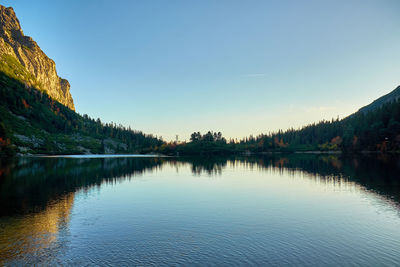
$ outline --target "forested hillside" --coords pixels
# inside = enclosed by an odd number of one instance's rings
[[[94,120],[86,115],[82,116],[76,113],[72,97],[69,90],[70,86],[68,81],[58,76],[55,62],[46,55],[31,37],[24,35],[21,26],[13,8],[0,5],[0,155],[29,154],[46,154],[131,153],[144,153],[154,151],[164,142],[150,135],[146,135],[114,123],[103,124],[100,119]]]
[[[241,140],[227,140],[223,138],[221,133],[215,133],[211,131],[203,135],[198,132],[194,132],[191,137],[190,142],[164,144],[161,148],[162,152],[169,154],[179,153],[183,155],[188,154],[223,154],[247,152],[279,152],[334,151],[350,153],[356,153],[365,151],[382,152],[400,152],[400,99],[399,97],[400,89],[398,88],[391,93],[363,108],[357,112],[341,120],[337,119],[311,124],[300,129],[289,129],[285,131],[280,130],[276,132],[247,137]]]
[[[322,151],[333,150],[339,150],[347,152],[374,151],[400,151],[400,100],[395,100],[392,102],[388,102],[369,111],[360,111],[348,117],[341,120],[324,121],[306,126],[299,130],[291,129],[283,132],[281,131],[268,135],[262,135],[255,138],[249,138],[241,142],[249,149],[257,151],[264,151],[270,149],[285,151],[318,150]]]
[[[365,151],[396,152],[400,151],[400,99],[396,98],[383,101],[378,106],[375,101],[372,108],[364,109],[341,120],[322,121],[296,130],[292,129],[256,136],[250,136],[241,140],[226,140],[220,132],[216,133],[211,131],[205,134],[194,132],[191,136],[190,142],[178,143],[166,143],[156,137],[112,123],[105,124],[86,115],[82,116],[49,97],[46,93],[27,86],[23,83],[0,72],[0,153],[10,155],[17,153],[28,154],[68,154],[97,153],[101,154],[122,153],[161,153],[170,155],[223,154],[250,152],[338,151],[353,153]]]
[[[17,153],[48,154],[119,153],[145,153],[158,150],[156,149],[164,142],[151,135],[147,135],[113,123],[102,123],[99,119],[95,120],[86,115],[82,116],[56,101],[50,98],[47,94],[32,87],[28,87],[23,83],[0,72],[0,153],[9,155]]]
[[[171,155],[182,155],[205,154],[210,155],[255,152],[335,151],[354,153],[365,151],[396,152],[400,151],[400,87],[362,108],[356,113],[345,118],[311,124],[300,129],[292,129],[254,136],[250,136],[241,140],[226,140],[220,132],[209,131],[206,135],[196,131],[191,135],[190,142],[178,143],[174,142],[166,143],[156,137],[113,123],[102,123],[100,119],[95,120],[86,115],[80,115],[74,111],[74,103],[69,90],[70,86],[68,81],[59,77],[56,71],[55,62],[48,57],[31,37],[25,36],[14,10],[0,5],[0,155],[31,154],[94,154],[135,153],[161,153]]]

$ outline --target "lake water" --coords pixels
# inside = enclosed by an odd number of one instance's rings
[[[392,156],[370,156],[348,157],[329,155],[304,155],[216,158],[124,158],[26,158],[0,161],[0,265],[10,266],[29,265],[85,265],[106,266],[191,265],[245,266],[249,265],[334,266],[400,266],[400,158]]]

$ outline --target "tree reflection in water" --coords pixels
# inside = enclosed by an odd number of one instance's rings
[[[312,181],[340,186],[349,182],[380,195],[384,199],[393,203],[398,206],[400,202],[400,160],[398,156],[392,155],[361,155],[355,156],[331,155],[299,154],[288,155],[271,155],[259,157],[169,158],[156,157],[144,158],[37,158],[3,159],[0,164],[0,258],[6,260],[17,256],[16,253],[23,251],[32,255],[35,251],[28,250],[55,252],[61,243],[57,241],[57,233],[68,228],[69,216],[74,203],[74,193],[80,190],[88,190],[93,187],[99,187],[104,183],[116,183],[142,175],[147,172],[153,172],[162,168],[166,165],[173,166],[178,170],[182,167],[189,167],[194,176],[217,176],[222,174],[226,169],[238,167],[248,169],[254,169],[289,174],[294,177],[298,177],[299,172]],[[36,257],[43,259],[43,254]],[[43,233],[48,233],[44,239]],[[53,248],[45,250],[41,248]]]

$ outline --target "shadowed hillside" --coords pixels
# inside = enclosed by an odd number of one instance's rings
[[[139,131],[134,131],[129,128],[110,123],[105,125],[100,119],[94,120],[86,115],[82,116],[56,101],[50,98],[47,94],[32,87],[26,88],[23,83],[0,72],[0,153],[11,155],[15,153],[68,154],[78,154],[99,153],[103,154],[116,153],[146,153],[154,150],[164,142],[150,135],[146,135]]]

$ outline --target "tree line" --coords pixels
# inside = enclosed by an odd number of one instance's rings
[[[342,151],[348,153],[355,153],[366,151],[396,152],[400,151],[400,100],[398,99],[367,111],[359,111],[341,120],[337,119],[310,124],[300,129],[279,130],[275,132],[246,137],[240,140],[226,139],[221,132],[208,131],[208,133],[192,132],[189,142],[164,142],[161,138],[114,123],[104,123],[99,119],[92,118],[87,115],[81,115],[73,111],[51,98],[46,94],[0,72],[0,154],[12,155],[18,142],[14,134],[19,133],[28,136],[40,136],[45,142],[31,148],[36,153],[58,153],[60,145],[50,139],[59,140],[65,137],[78,135],[93,138],[85,144],[91,148],[92,153],[107,153],[106,146],[107,140],[115,140],[120,143],[114,152],[121,153],[147,153],[151,152],[172,155],[227,154],[249,152],[259,153],[266,152],[323,151]],[[65,145],[70,149],[63,149],[71,153],[79,153],[75,148],[82,143],[78,137],[76,142],[65,141]]]
[[[178,143],[174,142],[167,143],[160,147],[161,151],[167,154],[223,154],[249,152],[285,152],[308,151],[341,151],[347,153],[358,153],[363,151],[386,152],[400,152],[400,99],[398,99],[366,112],[360,111],[340,120],[339,118],[328,121],[324,120],[317,123],[313,123],[299,129],[289,129],[285,131],[279,130],[275,132],[246,137],[237,141],[232,139],[228,141],[224,138],[220,132],[217,133],[210,131],[203,135],[199,132],[192,133],[189,142]]]

